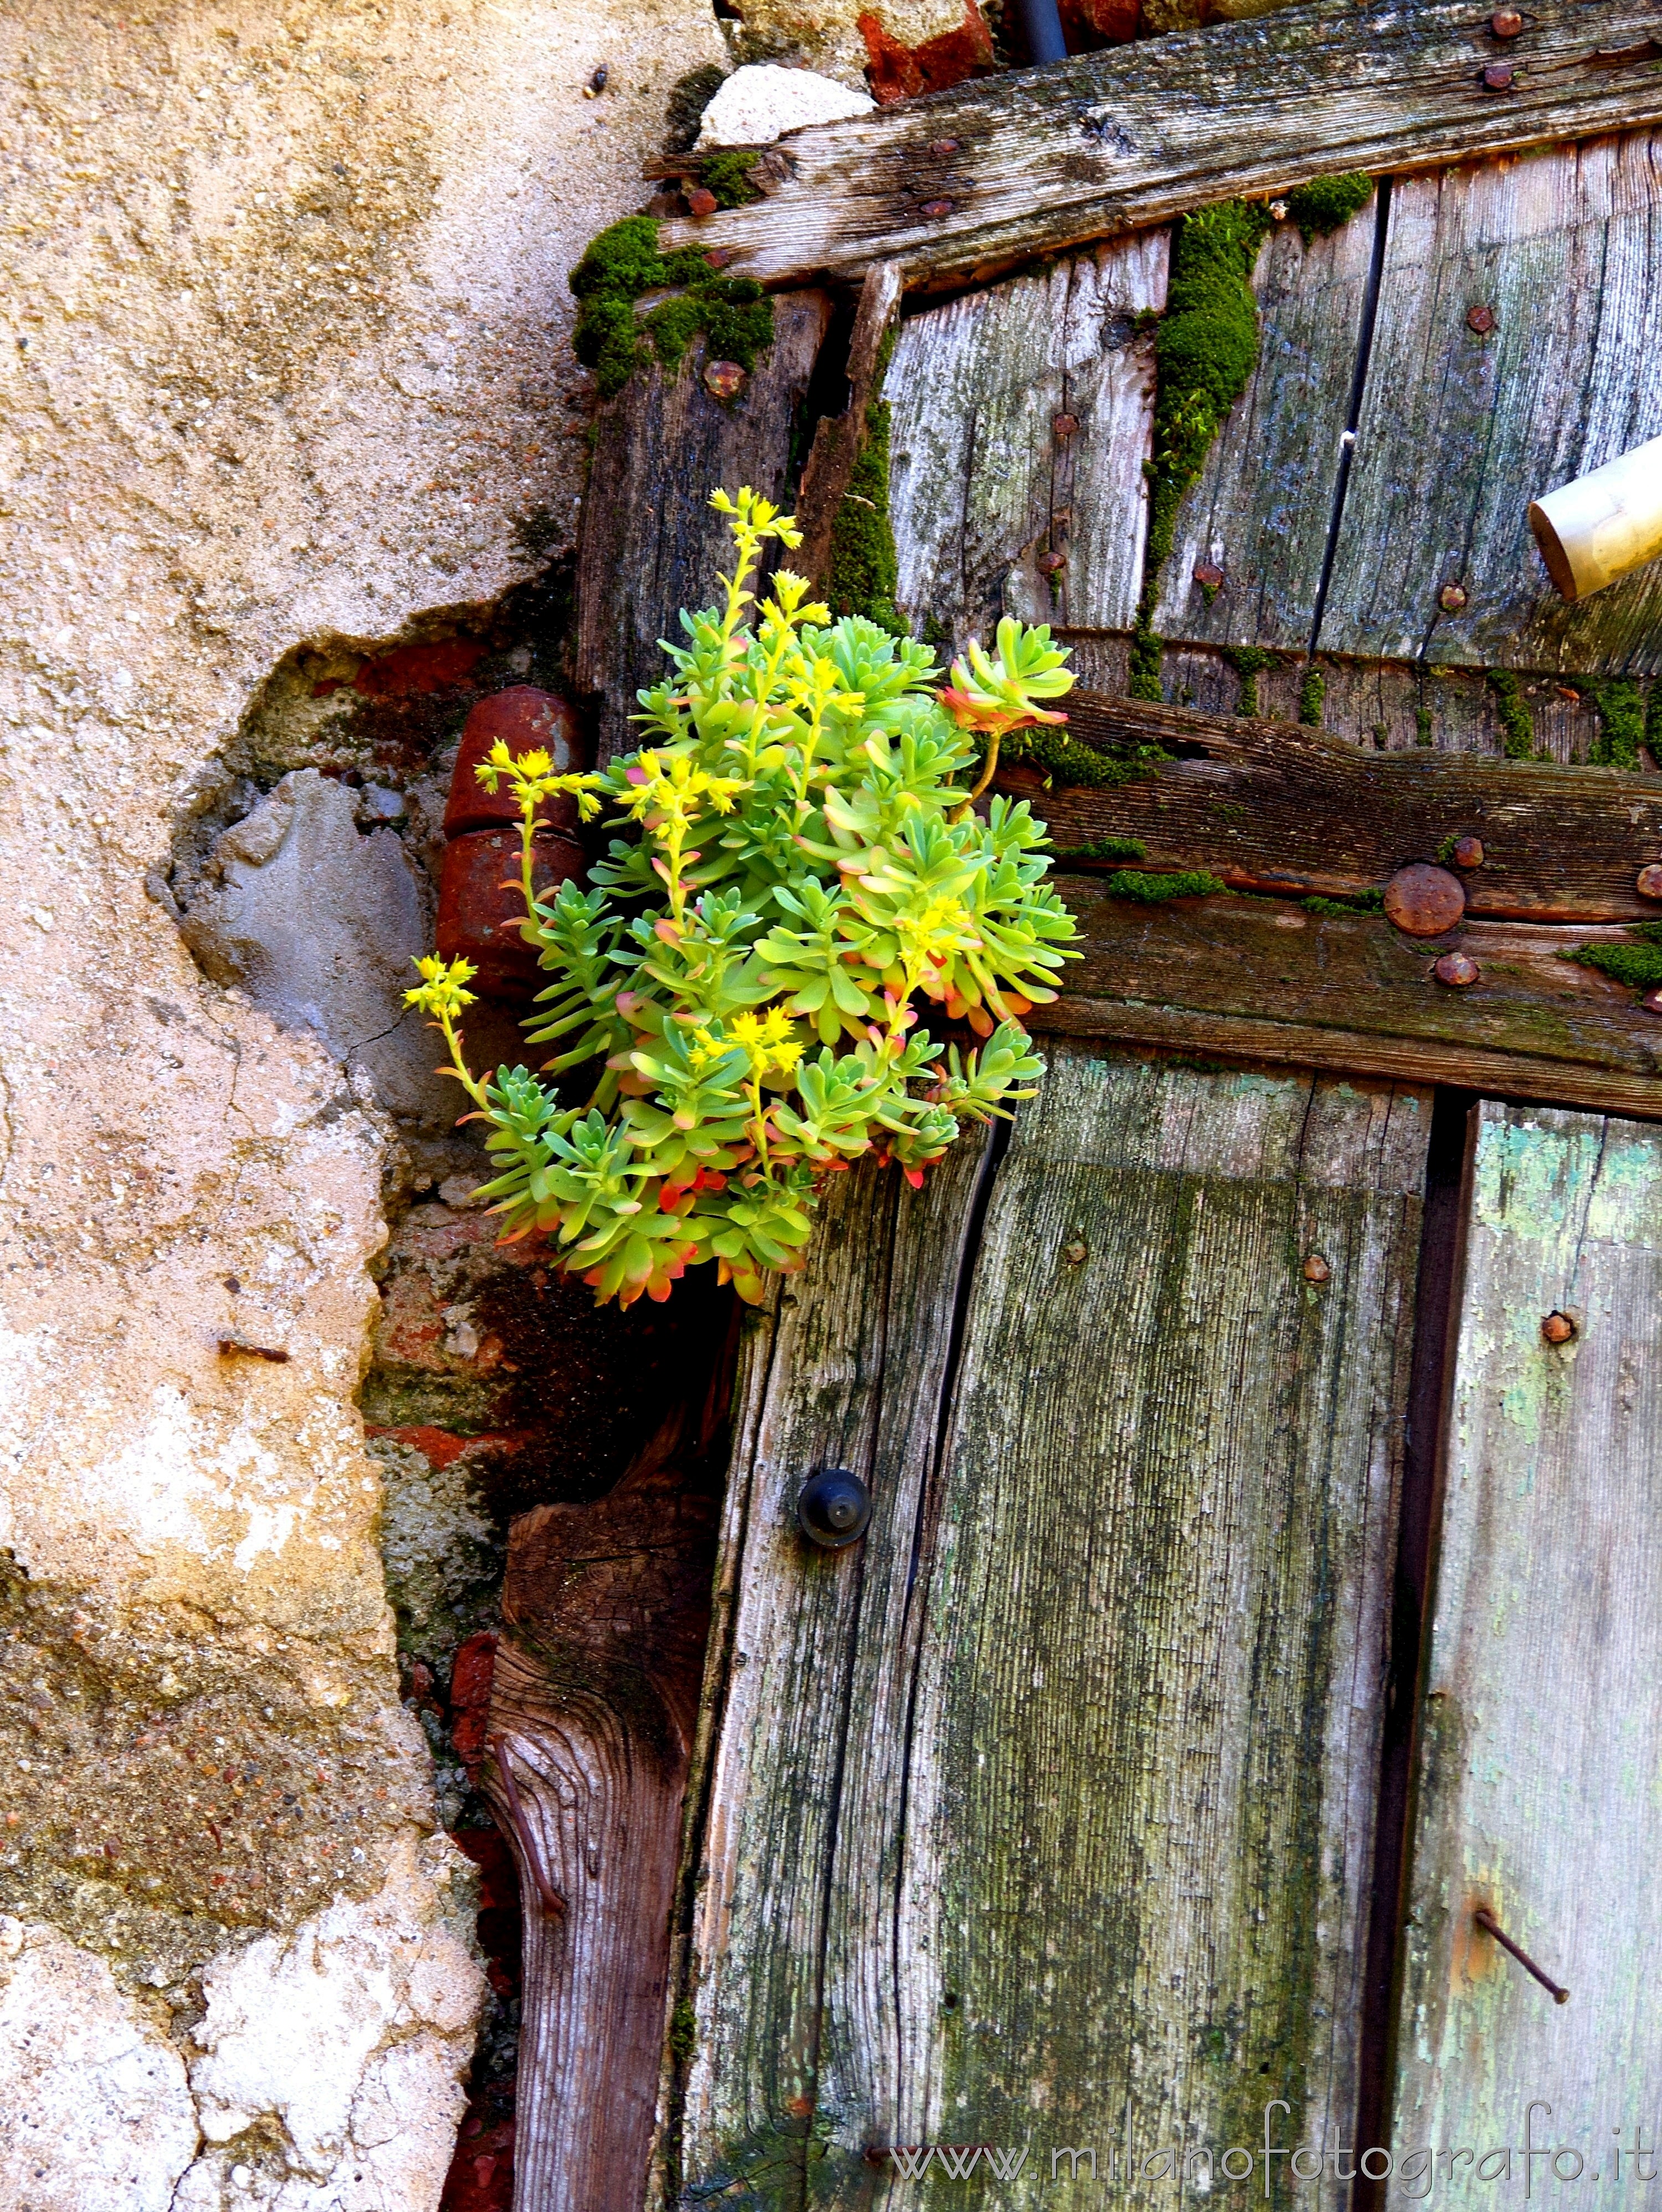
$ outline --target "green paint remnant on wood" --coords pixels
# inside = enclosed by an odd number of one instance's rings
[[[1373,179],[1365,173],[1356,172],[1320,176],[1288,193],[1285,203],[1289,218],[1298,226],[1307,247],[1317,235],[1324,236],[1339,228],[1369,202],[1374,191]]]
[[[720,277],[697,248],[681,248],[666,257],[658,251],[659,225],[653,218],[636,216],[614,223],[592,240],[569,277],[569,288],[581,303],[573,343],[578,359],[595,371],[602,397],[612,398],[654,349],[667,371],[678,367],[693,337],[704,334],[713,358],[734,360],[748,372],[773,335],[773,307],[753,279]],[[678,288],[673,295],[640,317],[635,305],[645,294],[667,287]]]
[[[1517,674],[1507,670],[1489,670],[1486,679],[1496,699],[1498,717],[1501,726],[1503,748],[1507,758],[1528,759],[1535,756],[1535,736],[1532,720],[1522,697]]]

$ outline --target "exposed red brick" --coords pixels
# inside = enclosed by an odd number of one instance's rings
[[[479,829],[519,823],[519,811],[505,778],[494,796],[479,780],[476,770],[499,739],[514,757],[538,749],[548,750],[563,773],[579,767],[582,759],[581,731],[573,708],[557,695],[530,686],[517,686],[479,701],[467,716],[453,775],[443,827],[447,837]],[[540,813],[554,830],[574,830],[578,823],[575,800],[561,797],[545,803]]]
[[[466,958],[478,971],[470,987],[480,998],[517,998],[528,995],[540,975],[535,948],[525,942],[518,926],[526,917],[519,882],[521,859],[518,831],[476,831],[451,840],[444,854],[435,928],[435,946],[444,959]],[[549,836],[536,839],[533,871],[533,884],[540,896],[565,881],[581,878],[586,864],[581,848],[569,839]]]
[[[366,1425],[366,1436],[372,1438],[387,1437],[420,1451],[435,1468],[442,1468],[451,1464],[474,1439],[458,1436],[433,1426],[388,1427]]]
[[[368,697],[402,697],[452,689],[466,684],[487,648],[483,640],[454,639],[405,646],[366,662],[352,679],[355,689]]]
[[[1106,44],[1128,42],[1135,36],[1140,12],[1139,0],[1057,0],[1066,40],[1070,52],[1085,52]]]
[[[484,1755],[486,1730],[497,1639],[496,1632],[485,1630],[460,1644],[453,1661],[450,1689],[452,1743],[467,1771],[471,1782],[477,1785],[479,1767]]]
[[[925,93],[943,89],[971,77],[991,74],[995,64],[991,35],[974,0],[965,0],[964,24],[910,49],[894,38],[874,12],[861,13],[856,25],[867,46],[868,58],[867,75],[873,97],[884,106]]]

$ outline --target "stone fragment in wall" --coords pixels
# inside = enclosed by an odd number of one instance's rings
[[[187,944],[213,981],[241,988],[254,1002],[289,1025],[309,1027],[338,1060],[368,1066],[381,1103],[394,1115],[441,1127],[455,1120],[460,1098],[454,1082],[434,1073],[436,1053],[423,1017],[403,1006],[403,994],[416,977],[412,962],[426,947],[427,928],[418,880],[399,836],[389,828],[360,833],[354,793],[308,768],[289,774],[249,816],[224,831],[214,848],[205,878],[180,924]]]
[[[198,2130],[184,2063],[177,2051],[118,1988],[107,1966],[49,1927],[12,1923],[0,1949],[0,2204],[40,2212],[171,2212],[177,2185],[198,2148]]]
[[[729,76],[704,111],[697,145],[697,150],[763,145],[796,128],[837,120],[872,111],[875,104],[868,94],[809,70],[764,63],[743,65]]]

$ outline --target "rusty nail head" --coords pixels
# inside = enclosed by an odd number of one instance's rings
[[[1635,882],[1635,888],[1641,896],[1649,899],[1662,900],[1662,864],[1653,863],[1640,869]]]
[[[1504,63],[1487,64],[1482,72],[1482,83],[1487,89],[1495,92],[1503,92],[1510,89],[1513,82],[1514,73],[1511,64]]]
[[[1493,309],[1486,304],[1475,305],[1468,310],[1465,319],[1469,328],[1476,334],[1486,335],[1495,328],[1496,319]]]
[[[1225,580],[1224,571],[1215,563],[1204,562],[1196,566],[1193,571],[1193,580],[1204,589],[1215,590],[1221,586]]]
[[[1384,909],[1388,919],[1407,935],[1428,938],[1440,935],[1460,921],[1465,908],[1465,894],[1458,878],[1447,870],[1428,863],[1418,863],[1401,869],[1388,880],[1384,891]]]
[[[1465,836],[1457,841],[1452,850],[1452,857],[1456,866],[1464,870],[1474,869],[1482,866],[1485,858],[1485,849],[1481,840],[1474,836]]]
[[[1542,1322],[1542,1334],[1547,1341],[1554,1345],[1561,1345],[1573,1339],[1576,1333],[1575,1323],[1559,1310],[1555,1309]]]
[[[1439,605],[1447,612],[1459,612],[1467,605],[1467,594],[1464,587],[1457,582],[1448,582],[1440,588],[1438,594]]]
[[[951,214],[953,203],[948,198],[942,198],[930,200],[922,204],[919,211],[923,218],[933,221],[943,218]]]
[[[1078,418],[1071,413],[1061,412],[1053,416],[1053,435],[1060,441],[1065,441],[1075,434],[1079,427]]]
[[[1064,1247],[1063,1257],[1071,1266],[1081,1265],[1087,1256],[1087,1246],[1081,1241],[1075,1240]]]
[[[1642,1007],[1652,1013],[1662,1015],[1662,988],[1646,994],[1640,1001]]]
[[[746,381],[746,373],[740,364],[729,361],[717,361],[709,364],[703,373],[703,380],[708,390],[716,398],[726,400],[735,397]]]
[[[691,190],[687,195],[688,207],[694,217],[704,217],[716,211],[718,204],[715,194],[707,186],[698,185]]]
[[[1065,567],[1067,556],[1062,551],[1051,550],[1039,556],[1037,565],[1041,572],[1048,574],[1054,574]]]
[[[1302,1273],[1306,1279],[1312,1283],[1327,1282],[1330,1275],[1330,1267],[1324,1255],[1314,1252],[1305,1259]]]
[[[1465,988],[1479,981],[1481,971],[1477,963],[1468,956],[1460,952],[1452,952],[1443,956],[1434,963],[1434,973],[1439,981],[1452,988]]]
[[[932,142],[928,148],[929,154],[935,158],[946,158],[959,150],[959,140],[948,137]]]
[[[1489,28],[1496,38],[1509,40],[1519,35],[1524,27],[1522,15],[1514,9],[1504,8],[1496,10],[1490,17]]]
[[[734,257],[734,249],[722,248],[710,248],[705,253],[704,259],[712,269],[719,270],[728,264]]]

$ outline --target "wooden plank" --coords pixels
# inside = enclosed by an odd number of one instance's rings
[[[1599,974],[1556,957],[1561,949],[1616,933],[1478,921],[1432,945],[1403,938],[1380,917],[1318,917],[1282,900],[1223,896],[1147,906],[1111,897],[1088,878],[1067,877],[1059,884],[1081,927],[1085,958],[1068,969],[1064,997],[1029,1018],[1044,1033],[1122,1038],[1175,1048],[1360,1072],[1662,1116],[1662,1024],[1628,991]],[[1442,986],[1430,972],[1438,955],[1454,942],[1479,963],[1481,981],[1462,990]]]
[[[742,1446],[725,1553],[741,1552],[734,1687],[722,1722],[697,1940],[699,2047],[689,2086],[683,2203],[729,2196],[758,2206],[957,2202],[944,2174],[904,2191],[880,2154],[895,2142],[1041,2144],[1008,2203],[1098,2203],[1111,2141],[1251,2142],[1265,2094],[1287,2096],[1295,2131],[1338,2124],[1351,2100],[1398,1443],[1429,1098],[1420,1091],[1298,1076],[1212,1075],[1060,1048],[998,1170],[965,1321],[962,1373],[936,1473],[946,1320],[965,1264],[962,1211],[894,1245],[881,1340],[848,1261],[831,1253],[771,1352],[765,1420]],[[783,1528],[794,1481],[817,1458],[847,1449],[849,1367],[880,1408],[875,1518],[861,1562],[810,1560]],[[837,1664],[826,1673],[813,1628],[833,1577],[844,1590]],[[1095,2146],[1101,2179],[1050,2182],[1050,2146]],[[870,1267],[868,1231],[839,1215],[852,1259]],[[792,2119],[813,2148],[768,2163],[765,2144],[791,2142]],[[1333,1270],[1319,1291],[1301,1272],[1313,1249]]]
[[[1531,2168],[1537,2193],[1558,2195],[1580,2154],[1592,2202],[1616,2203],[1656,2160],[1635,2167],[1636,2124],[1653,2153],[1662,2118],[1654,1959],[1662,1942],[1662,1897],[1642,1868],[1662,1766],[1662,1616],[1653,1596],[1662,1575],[1662,1521],[1656,1513],[1657,1436],[1662,1423],[1662,1133],[1616,1120],[1483,1104],[1476,1146],[1441,1542],[1428,1668],[1392,2149],[1476,2153],[1453,2169],[1457,2188],[1487,2151],[1510,2144],[1516,2194],[1527,2106],[1535,2144],[1564,2148],[1556,2181],[1539,2158]],[[1481,1904],[1573,1994],[1561,2008],[1471,1923]],[[1541,1319],[1556,1307],[1576,1320],[1578,1335],[1559,1348],[1542,1340]],[[1411,2175],[1392,2184],[1390,2206],[1407,2206],[1424,2195]]]
[[[1382,754],[1352,748],[1313,729],[1196,713],[1076,691],[1067,700],[1069,733],[1107,748],[1154,744],[1184,750],[1152,775],[1116,787],[1040,788],[1031,770],[1012,769],[1006,782],[1031,797],[1061,853],[1111,836],[1132,836],[1147,842],[1148,866],[1205,867],[1238,888],[1341,895],[1379,884],[1405,863],[1435,860],[1446,838],[1476,834],[1485,846],[1484,866],[1463,875],[1470,915],[1483,918],[1590,923],[1654,916],[1658,905],[1637,894],[1636,872],[1662,854],[1662,785],[1641,774],[1490,760],[1416,750]]]
[[[720,248],[735,268],[773,287],[857,280],[875,260],[900,259],[913,285],[983,276],[1024,258],[1167,221],[1187,209],[1237,194],[1265,194],[1332,171],[1413,169],[1662,120],[1662,76],[1651,45],[1655,10],[1643,0],[1539,0],[1519,39],[1503,47],[1467,0],[1437,0],[1414,9],[1318,0],[1275,14],[1134,43],[1047,69],[983,80],[894,109],[791,134],[775,151],[793,171],[766,199],[739,210],[663,225],[666,243]],[[1504,94],[1484,88],[1483,67],[1505,58],[1516,72]]]
[[[1166,639],[1293,647],[1301,653],[1310,647],[1361,331],[1376,229],[1371,209],[1306,247],[1295,224],[1283,222],[1264,243],[1252,281],[1260,315],[1260,364],[1227,418],[1197,478],[1178,505],[1172,553],[1163,571],[1153,627]],[[1209,600],[1193,574],[1202,564],[1221,569],[1224,579]]]
[[[892,404],[892,507],[900,569],[899,602],[916,627],[955,649],[971,636],[988,638],[1001,615],[1110,627],[1131,623],[1140,591],[1148,505],[1142,465],[1151,448],[1153,339],[1136,318],[1165,305],[1167,237],[1155,231],[910,317],[903,325],[885,388]],[[1060,551],[1067,565],[1053,574],[1039,568],[1040,557]],[[1058,440],[1056,417],[1073,417],[1078,429]]]
[[[1586,672],[1662,669],[1662,574],[1647,568],[1572,608],[1557,599],[1525,526],[1526,501],[1662,432],[1662,145],[1650,130],[1408,180],[1394,192],[1367,388],[1320,643],[1332,651],[1446,663]],[[1491,333],[1471,331],[1466,313],[1482,304],[1496,317]],[[1450,582],[1465,591],[1464,609],[1444,611],[1437,595]]]
[[[721,1700],[688,1966],[697,2041],[681,2093],[678,2142],[664,2163],[692,2202],[732,2184],[764,2205],[801,2203],[821,2070],[819,1990],[825,1969],[827,1882],[845,1786],[851,1683],[871,1607],[888,1605],[907,1576],[951,1338],[955,1288],[982,1151],[972,1139],[955,1149],[920,1194],[868,1169],[835,1182],[819,1216],[808,1270],[783,1288],[773,1313],[757,1317],[746,1345],[717,1577],[731,1588],[709,1691]],[[849,1466],[872,1486],[875,1514],[867,1538],[851,1553],[816,1553],[795,1528],[794,1501],[808,1474],[825,1466]],[[904,1718],[872,1705],[859,1724],[899,1728]]]
[[[578,554],[575,681],[580,690],[598,697],[600,764],[635,743],[630,723],[638,690],[661,681],[667,670],[659,641],[683,641],[679,611],[709,605],[732,546],[726,526],[707,506],[709,491],[749,484],[776,501],[788,493],[793,426],[830,319],[830,301],[822,293],[801,293],[775,301],[775,337],[736,400],[723,403],[708,392],[700,375],[703,341],[696,342],[678,373],[667,376],[655,361],[600,409],[583,509]]]
[[[846,366],[847,404],[838,414],[822,416],[816,429],[793,506],[802,543],[791,556],[798,572],[821,582],[828,574],[836,516],[867,437],[867,411],[876,381],[881,349],[899,306],[903,276],[896,263],[878,263],[866,274],[855,313]]]

